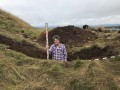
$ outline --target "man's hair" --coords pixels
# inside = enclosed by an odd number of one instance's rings
[[[54,37],[53,35],[53,40],[57,39],[60,40],[60,39],[59,35],[55,35]]]

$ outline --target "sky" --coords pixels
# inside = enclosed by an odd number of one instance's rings
[[[81,25],[85,24],[92,25],[111,24],[120,24],[120,0],[0,0],[0,8],[17,16],[33,26],[38,26],[36,27],[43,26],[47,22],[49,25],[54,26],[71,25]]]

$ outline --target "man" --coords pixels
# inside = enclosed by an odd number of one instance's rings
[[[52,56],[53,61],[54,60],[58,60],[67,61],[67,52],[65,46],[65,45],[60,42],[60,37],[57,35],[56,34],[53,38],[54,42],[54,45],[53,43],[49,49],[49,52]],[[47,48],[49,47],[47,46],[46,46]]]

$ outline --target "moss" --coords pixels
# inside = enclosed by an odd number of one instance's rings
[[[70,81],[68,87],[65,89],[70,90],[95,90],[94,87],[95,86],[91,86],[93,85],[88,82],[83,82],[82,80],[78,79],[74,79]]]
[[[76,69],[80,67],[82,66],[80,65],[84,64],[80,61],[82,60],[77,60],[75,61],[74,62],[74,66],[72,66]]]
[[[120,56],[117,56],[116,58],[115,56],[115,60],[120,61]]]
[[[62,75],[64,74],[63,69],[61,65],[56,64],[52,66],[47,72],[47,74],[57,79],[59,79],[61,76]]]

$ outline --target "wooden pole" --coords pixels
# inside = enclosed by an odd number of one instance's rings
[[[48,23],[45,24],[46,34],[46,46],[49,46],[49,44],[48,41],[49,43],[48,38]],[[47,60],[49,60],[49,51],[48,47],[46,51],[47,55]]]

